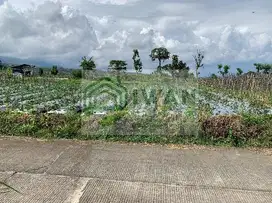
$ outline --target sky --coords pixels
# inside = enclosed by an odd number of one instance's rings
[[[272,14],[272,0],[266,0],[166,0],[60,0],[56,1],[34,0],[0,0],[0,56],[13,57],[24,59],[29,58],[69,67],[78,67],[82,56],[93,56],[99,69],[107,69],[110,59],[127,60],[128,67],[132,69],[132,49],[138,49],[143,63],[143,72],[152,72],[158,66],[158,62],[152,62],[149,56],[152,49],[158,47],[166,47],[172,54],[176,54],[194,70],[193,56],[198,48],[204,51],[204,67],[201,71],[201,75],[207,75],[213,72],[217,72],[217,64],[221,63],[231,65],[231,70],[235,72],[236,68],[242,68],[246,71],[252,68],[254,62],[267,63],[272,63],[272,28],[271,24]],[[172,61],[168,60],[165,64]]]

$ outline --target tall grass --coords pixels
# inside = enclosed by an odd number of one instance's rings
[[[257,105],[261,105],[263,104],[267,106],[272,106],[272,74],[254,74],[245,74],[241,76],[230,75],[225,77],[211,78],[203,78],[199,80],[200,87],[204,88],[208,88],[213,91],[224,92],[229,94],[234,97],[241,99],[246,99]]]

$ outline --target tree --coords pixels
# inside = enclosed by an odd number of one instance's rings
[[[218,69],[218,73],[222,75],[223,77],[224,73],[222,70],[223,66],[222,64],[221,64],[219,64],[217,65]]]
[[[125,61],[119,60],[111,60],[109,64],[109,69],[117,72],[126,71],[127,67],[126,68],[127,64]]]
[[[120,72],[122,72],[126,71],[127,67],[126,68],[127,64],[126,61],[118,60],[111,60],[109,64],[109,70],[113,70],[112,71],[117,73],[117,80],[119,83],[119,84],[121,83],[120,76]]]
[[[57,66],[54,65],[51,70],[51,74],[53,75],[57,75],[58,73],[58,71]]]
[[[243,70],[240,68],[235,69],[237,70],[237,71],[236,75],[239,76],[241,76],[243,74]]]
[[[254,65],[258,73],[262,71],[264,74],[269,74],[272,70],[272,64],[268,64],[254,63]]]
[[[223,76],[227,75],[229,73],[230,67],[229,65],[224,65],[223,70],[224,68],[224,75]]]
[[[258,73],[259,73],[262,68],[262,64],[258,63],[254,63],[254,65]]]
[[[263,73],[268,74],[272,71],[272,64],[263,64],[262,67]]]
[[[150,55],[148,56],[150,56],[152,61],[155,61],[156,59],[160,62],[159,63],[158,69],[161,70],[161,62],[169,59],[170,57],[170,53],[167,49],[163,47],[158,47],[160,48],[155,48],[152,50]]]
[[[0,61],[0,70],[4,69],[3,68],[3,64],[1,60]]]
[[[172,64],[167,64],[161,67],[161,70],[165,70],[171,73],[172,77],[179,77],[184,76],[182,77],[187,77],[189,76],[189,72],[190,68],[188,67],[186,63],[185,63],[181,60],[180,62],[178,56],[179,55],[173,55],[172,58]]]
[[[84,70],[94,70],[96,69],[96,65],[93,59],[93,57],[90,57],[88,60],[86,56],[84,56],[83,58],[82,56],[82,61],[80,63],[80,67]]]
[[[178,69],[179,62],[178,55],[173,55],[172,58],[172,68],[175,69],[173,70]]]
[[[179,61],[178,55],[173,55],[172,58],[172,63],[171,68],[172,76],[175,77],[179,77],[183,76],[184,77],[188,77],[190,68],[188,67],[186,63],[185,63],[181,60]]]
[[[197,53],[198,54],[194,55],[193,56],[195,62],[196,68],[196,78],[198,78],[198,76],[200,73],[198,72],[199,68],[203,67],[204,65],[202,62],[204,58],[204,53],[200,50],[198,48]]]
[[[177,72],[178,76],[182,76],[186,78],[189,76],[189,71],[190,69],[188,65],[187,67],[187,64],[181,60],[180,60],[178,64],[178,67]]]
[[[133,57],[132,57],[134,65],[134,68],[137,73],[142,72],[142,63],[140,59],[139,52],[137,49],[134,49],[133,52]]]
[[[44,72],[43,69],[44,68],[39,68],[39,75],[42,76]]]
[[[223,77],[229,73],[230,67],[229,65],[225,65],[223,66],[222,64],[218,64],[218,69],[219,69],[218,73],[220,73]],[[223,71],[222,69],[223,67]]]
[[[212,79],[217,79],[217,75],[213,73],[211,76]]]

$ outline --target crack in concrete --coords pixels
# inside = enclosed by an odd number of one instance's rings
[[[70,145],[67,147],[57,155],[55,159],[50,162],[47,166],[47,170],[45,170],[43,174],[47,174],[48,171],[50,167],[51,166],[55,163],[56,163],[59,158],[60,158],[63,153],[64,155],[64,151],[65,152],[74,146],[72,145]]]
[[[74,191],[74,193],[69,196],[64,203],[79,203],[80,201],[81,196],[82,196],[89,181],[90,180],[92,179],[89,178],[79,178],[79,180],[77,186]]]
[[[125,180],[119,180],[103,178],[92,177],[80,176],[73,176],[57,174],[41,174],[43,173],[37,174],[21,172],[18,172],[18,174],[37,175],[46,175],[50,176],[63,177],[78,178],[84,180],[88,179],[88,181],[91,180],[102,180],[114,182],[118,182],[137,183],[150,184],[163,185],[173,187],[193,187],[199,189],[205,189],[224,190],[238,191],[257,192],[261,192],[272,193],[272,189],[257,189],[239,188],[234,187],[214,186],[204,185],[190,184],[186,184],[172,183],[174,184],[169,183],[155,182],[141,181],[137,181],[129,180],[131,181]],[[7,172],[9,171],[4,171]]]

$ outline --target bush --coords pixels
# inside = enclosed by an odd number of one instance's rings
[[[41,68],[39,68],[39,76],[42,76],[44,72],[45,71]]]
[[[78,70],[73,70],[72,73],[73,77],[77,79],[79,79],[83,77],[83,75],[82,70],[80,70],[76,69]]]
[[[53,66],[51,70],[51,74],[53,75],[57,75],[58,73],[58,71],[57,66]]]
[[[79,131],[81,127],[81,119],[78,115],[74,115],[66,114],[68,115],[54,114],[35,114],[37,115],[31,114],[22,113],[4,112],[0,112],[0,134],[8,135],[23,136],[30,136],[47,138],[51,137],[52,138],[73,138],[79,135]]]
[[[104,117],[103,118],[100,122],[100,123],[102,126],[106,126],[113,125],[114,124],[124,116],[128,113],[124,111],[116,111],[112,113],[108,115],[107,115]]]
[[[211,136],[215,138],[228,138],[229,136],[242,137],[248,140],[254,138],[258,138],[269,135],[272,131],[270,126],[272,122],[272,115],[240,115],[242,116],[236,115],[221,115],[219,116],[214,116],[207,119],[202,123],[202,129],[203,133],[207,136]]]

